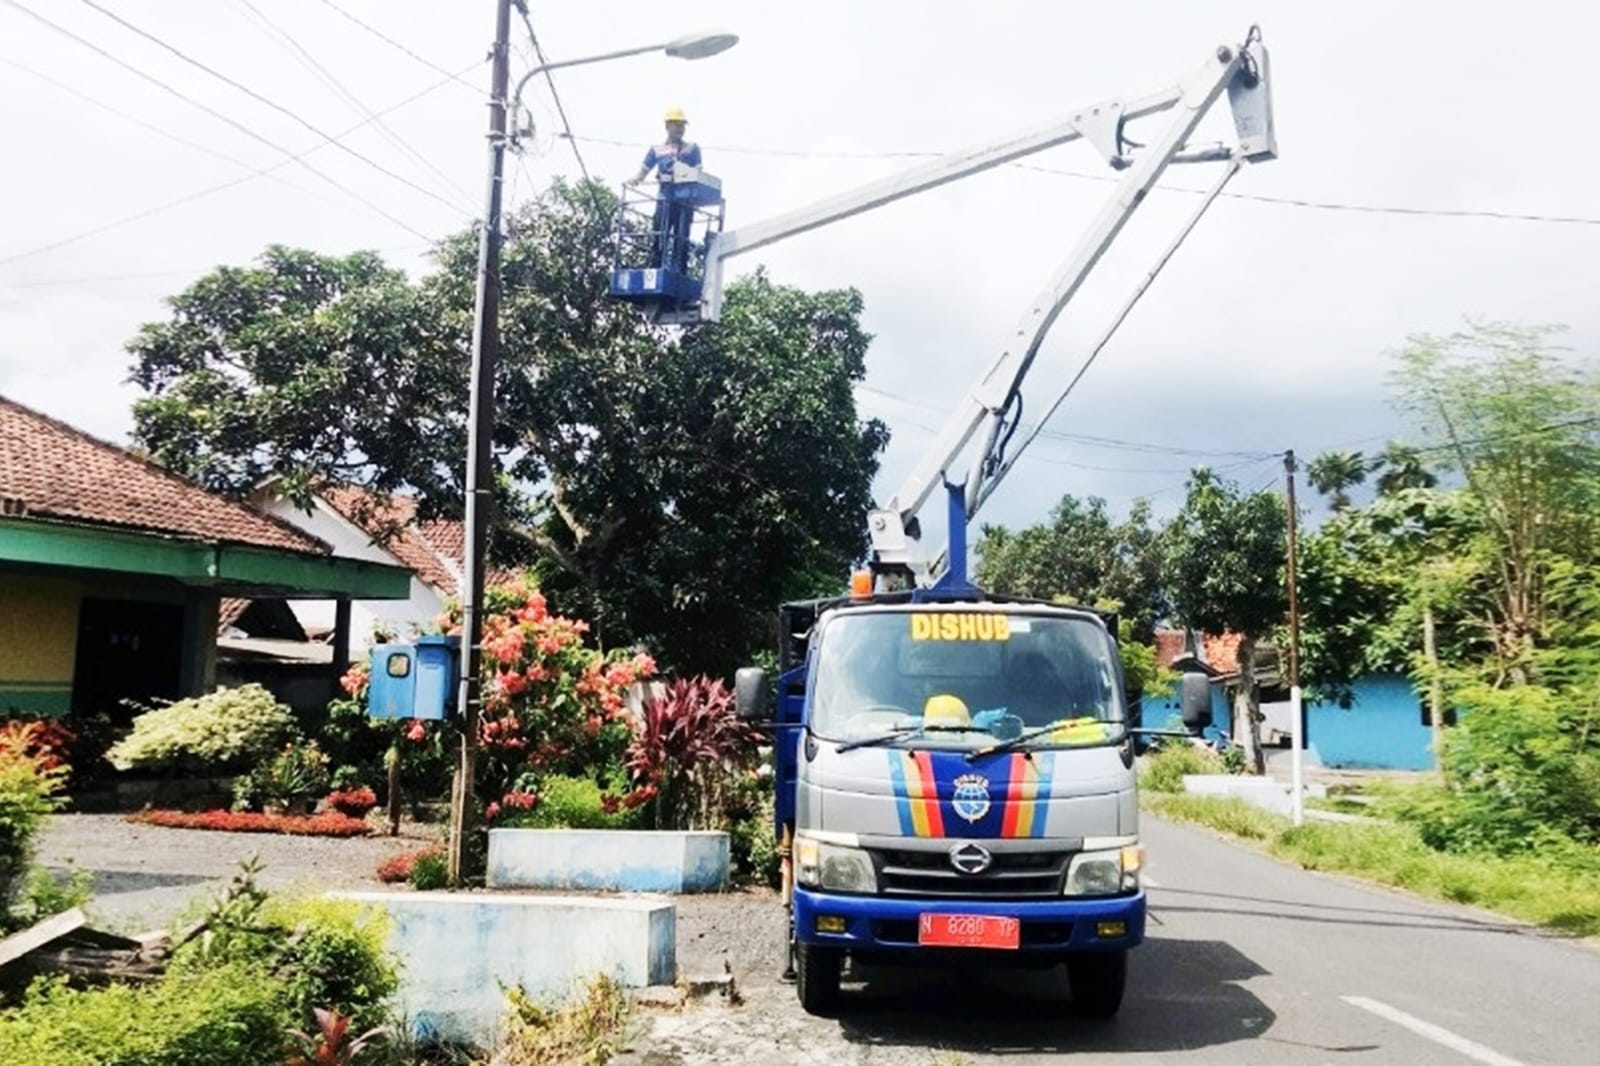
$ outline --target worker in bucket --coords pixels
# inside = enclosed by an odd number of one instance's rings
[[[664,113],[666,141],[648,149],[638,172],[624,183],[630,187],[637,186],[655,169],[659,179],[669,178],[677,161],[696,168],[701,166],[702,155],[699,145],[685,139],[688,118],[680,107],[671,107]],[[680,272],[685,268],[694,209],[689,205],[673,203],[664,192],[658,196],[653,228],[652,267],[667,262]]]

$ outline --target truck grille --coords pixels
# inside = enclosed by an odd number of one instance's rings
[[[1071,851],[993,852],[993,864],[981,874],[969,875],[954,870],[945,851],[878,850],[873,852],[881,894],[886,896],[939,898],[1016,899],[1059,897],[1063,891],[1065,875],[1072,855]]]

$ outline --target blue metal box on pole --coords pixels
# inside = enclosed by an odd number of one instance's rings
[[[368,711],[371,718],[442,720],[454,705],[459,675],[459,636],[423,636],[410,643],[389,643],[374,645],[371,651],[371,674]]]

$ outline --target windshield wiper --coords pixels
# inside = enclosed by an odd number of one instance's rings
[[[983,756],[1017,750],[1034,739],[1068,728],[1074,719],[1062,719],[1050,724],[1027,731],[1009,739],[966,753],[967,762],[972,762]],[[1098,722],[1104,727],[1110,727],[1120,723]],[[1106,743],[1111,742],[1113,736],[1109,735],[1099,742]]]
[[[869,746],[873,746],[911,735],[926,733],[971,733],[975,732],[988,733],[988,728],[972,725],[949,725],[941,724],[929,725],[918,724],[897,727],[874,736],[841,743],[836,750],[841,753]]]

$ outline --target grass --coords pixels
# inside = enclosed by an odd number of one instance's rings
[[[499,1066],[604,1066],[622,1047],[630,1003],[627,991],[615,980],[602,975],[589,981],[581,998],[569,1006],[551,1009],[531,1001],[518,989],[508,993],[511,1019],[506,1039],[493,1061]]]
[[[1434,898],[1477,906],[1550,929],[1581,936],[1600,936],[1600,874],[1564,867],[1541,855],[1498,856],[1486,854],[1441,852],[1426,846],[1413,828],[1402,823],[1356,824],[1314,822],[1293,828],[1288,819],[1253,806],[1240,799],[1148,793],[1141,794],[1144,808],[1159,816],[1202,825],[1249,840],[1262,842],[1271,853],[1306,868],[1352,874]]]

